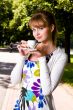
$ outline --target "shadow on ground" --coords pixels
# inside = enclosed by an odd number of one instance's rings
[[[0,62],[0,86],[4,88],[8,88],[8,86],[10,82],[10,75],[12,70],[15,65],[14,63],[8,63]]]
[[[15,64],[13,63],[8,63],[0,62],[0,74],[4,75],[2,74],[9,75],[10,75],[10,73],[12,70]]]
[[[9,77],[0,76],[0,86],[4,88],[8,88],[8,86],[10,83],[10,77],[8,76]]]

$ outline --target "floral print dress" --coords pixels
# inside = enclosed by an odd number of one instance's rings
[[[33,62],[35,61],[25,60],[25,62],[22,73],[22,85],[23,85],[21,93],[21,100],[22,98],[21,106],[23,107],[20,107],[20,102],[18,99],[15,106],[17,107],[17,109],[15,108],[14,110],[49,110],[49,108],[47,108],[48,106],[45,96],[42,94],[42,91],[40,79],[40,73],[39,62],[37,61]]]
[[[22,82],[22,85],[21,94],[19,98],[19,100],[17,100],[13,110],[56,110],[55,108],[55,104],[53,98],[52,93],[56,88],[61,80],[61,79],[63,75],[64,68],[67,63],[67,56],[64,51],[63,51],[59,48],[57,48],[53,53],[49,60],[47,59],[46,61],[46,56],[41,57],[41,58],[37,60],[39,61],[31,61],[27,59],[29,58],[24,57],[20,57],[20,58],[16,65],[11,73],[11,80],[12,84],[17,84],[21,82]],[[47,58],[49,57],[48,55]],[[40,64],[40,68],[39,66]],[[22,77],[22,81],[21,79]]]

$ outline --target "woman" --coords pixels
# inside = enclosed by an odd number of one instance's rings
[[[67,56],[60,48],[56,46],[56,37],[57,29],[54,16],[49,12],[45,11],[39,11],[33,15],[29,21],[29,25],[32,31],[32,33],[36,41],[38,42],[35,48],[36,48],[35,50],[31,51],[28,49],[24,49],[22,48],[28,48],[27,41],[21,41],[21,43],[22,44],[18,45],[18,49],[21,55],[21,59],[20,60],[16,65],[13,70],[11,74],[11,82],[14,84],[18,84],[16,83],[22,82],[22,86],[21,97],[21,106],[22,110],[55,110],[54,102],[53,100],[52,93],[58,85],[59,84],[63,74],[63,71],[67,61]],[[20,101],[17,105],[18,106],[20,105]],[[16,106],[15,109],[13,110],[16,110]]]

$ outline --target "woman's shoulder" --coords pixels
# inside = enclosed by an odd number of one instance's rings
[[[55,51],[54,50],[53,55],[57,57],[64,58],[65,59],[66,58],[67,60],[67,54],[65,53],[65,49],[63,48],[57,47]]]
[[[64,48],[56,47],[55,52],[54,50],[53,54],[65,54],[66,56],[65,49]]]

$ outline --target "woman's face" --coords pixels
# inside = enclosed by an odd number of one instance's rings
[[[35,39],[39,42],[45,42],[51,39],[52,34],[51,29],[51,27],[44,27],[42,26],[38,27],[32,26],[32,32]]]

